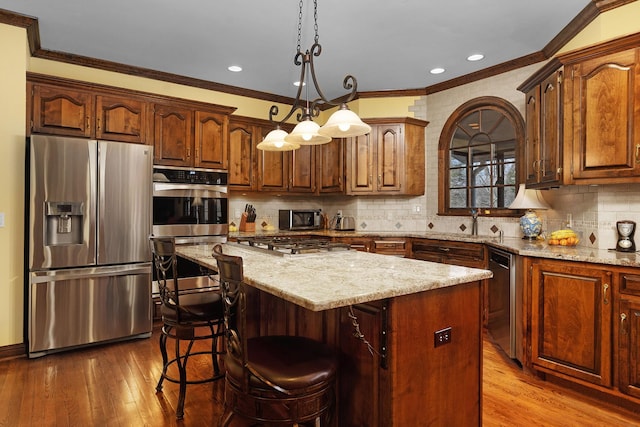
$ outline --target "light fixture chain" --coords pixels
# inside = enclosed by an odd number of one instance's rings
[[[300,0],[299,5],[298,29],[297,40],[297,52],[301,52],[301,37],[302,21],[303,1],[304,0]]]
[[[314,30],[315,32],[314,41],[316,44],[319,43],[318,21],[317,4],[317,0],[314,0]]]

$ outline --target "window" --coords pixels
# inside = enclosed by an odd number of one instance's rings
[[[519,181],[518,168],[520,148],[524,143],[524,122],[521,115],[513,105],[503,99],[492,97],[483,97],[469,101],[458,108],[445,123],[439,142],[439,163],[442,169],[439,174],[439,214],[460,215],[468,215],[471,208],[481,209],[483,214],[509,216],[517,214],[507,209],[515,197]]]

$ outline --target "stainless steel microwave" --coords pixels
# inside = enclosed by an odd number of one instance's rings
[[[322,224],[321,215],[321,209],[315,210],[279,210],[279,230],[307,230],[320,229]]]

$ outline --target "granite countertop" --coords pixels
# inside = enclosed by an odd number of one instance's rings
[[[548,245],[545,241],[538,241],[530,242],[524,239],[506,237],[500,240],[498,237],[481,235],[473,236],[469,234],[429,232],[420,233],[394,232],[348,232],[329,230],[313,230],[305,232],[276,231],[251,233],[230,233],[229,237],[235,237],[255,235],[275,235],[310,234],[329,237],[349,237],[422,238],[479,243],[498,248],[523,256],[600,264],[634,267],[640,267],[640,256],[636,253],[623,253],[605,249],[589,248],[584,246],[568,247]]]
[[[354,250],[292,255],[278,255],[266,253],[233,243],[223,245],[224,253],[243,257],[245,280],[247,284],[313,311],[319,311],[442,288],[485,279],[493,276],[490,271],[370,253],[359,252]],[[179,255],[209,268],[217,270],[216,260],[211,255],[213,245],[209,244],[198,245],[178,245],[176,250]]]

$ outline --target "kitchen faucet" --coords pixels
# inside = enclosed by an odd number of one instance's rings
[[[470,209],[470,212],[472,216],[472,227],[471,234],[475,236],[478,235],[478,221],[477,223],[478,215],[478,210],[476,209]]]

